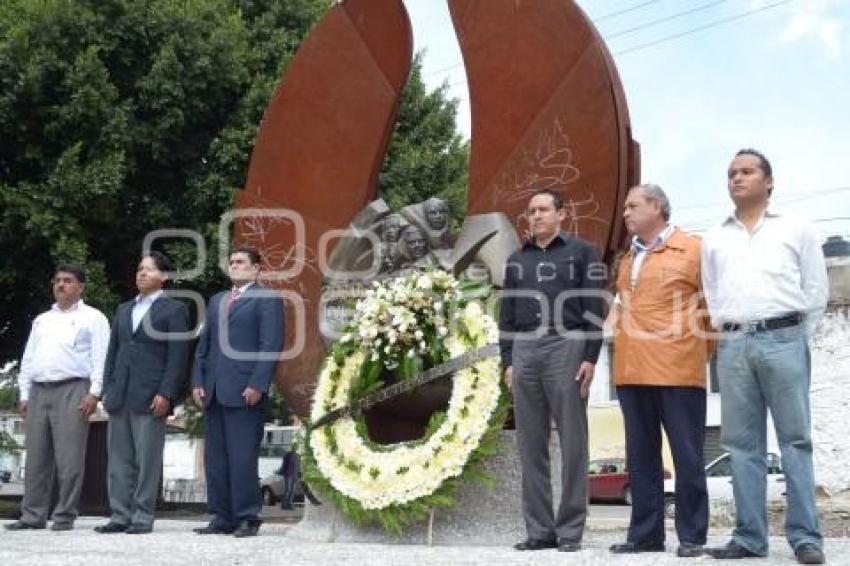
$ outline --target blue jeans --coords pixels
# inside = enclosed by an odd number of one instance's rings
[[[717,366],[720,382],[722,405],[722,423],[721,442],[724,449],[730,452],[733,475],[733,491],[736,507],[736,527],[733,533],[734,541],[755,553],[766,556],[768,548],[768,533],[766,503],[766,425],[767,409],[771,412],[781,453],[786,482],[787,511],[785,526],[786,537],[793,549],[804,543],[822,544],[815,501],[809,398],[810,362],[808,346],[803,324],[792,327],[769,331],[725,335],[718,345]]]

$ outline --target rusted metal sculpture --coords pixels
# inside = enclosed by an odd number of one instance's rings
[[[266,110],[251,161],[245,189],[237,196],[236,211],[247,215],[235,221],[235,240],[256,245],[265,252],[266,271],[293,271],[293,277],[270,284],[295,291],[304,298],[303,313],[288,302],[287,346],[306,344],[299,356],[280,362],[276,382],[297,414],[306,415],[317,370],[324,352],[317,321],[317,309],[322,280],[319,245],[322,234],[330,230],[346,228],[355,215],[376,197],[377,177],[384,160],[402,90],[407,81],[412,59],[412,36],[408,16],[401,0],[349,0],[332,8],[302,44]],[[302,234],[290,217],[254,214],[256,208],[266,211],[289,209],[298,213],[304,222]]]
[[[251,162],[246,187],[237,197],[236,241],[255,244],[265,252],[267,271],[292,271],[292,276],[270,284],[293,291],[303,297],[303,312],[288,306],[287,345],[305,344],[298,355],[279,364],[277,382],[298,415],[306,415],[318,367],[324,353],[317,317],[322,278],[321,259],[329,257],[335,241],[322,234],[346,228],[376,195],[377,176],[385,156],[401,92],[410,71],[413,43],[409,21],[402,0],[347,0],[332,7],[298,51],[265,114]],[[608,258],[624,238],[619,217],[626,189],[638,180],[638,150],[631,138],[625,97],[609,53],[590,21],[571,0],[448,0],[466,65],[472,105],[472,151],[468,198],[470,215],[505,211],[521,235],[525,230],[521,213],[531,191],[549,187],[562,193],[568,205],[570,230],[595,243]],[[304,223],[286,214],[274,216],[275,208],[296,211]]]
[[[548,187],[561,193],[568,207],[567,229],[595,243],[606,257],[619,247],[622,237],[620,214],[625,191],[638,181],[638,146],[632,141],[625,97],[611,55],[591,22],[574,2],[565,0],[448,0],[465,64],[471,98],[472,126],[472,145],[468,197],[468,214],[501,211],[513,218],[520,233],[525,231],[522,213],[532,191]]]

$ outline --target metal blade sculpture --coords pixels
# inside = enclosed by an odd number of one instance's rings
[[[378,175],[387,150],[401,93],[408,79],[412,58],[412,33],[407,13],[401,0],[350,0],[332,7],[297,51],[266,111],[253,152],[245,189],[237,197],[236,210],[247,215],[234,222],[236,241],[256,245],[265,253],[265,271],[294,271],[293,277],[269,284],[295,291],[304,298],[303,313],[287,304],[287,346],[306,344],[299,356],[279,363],[276,381],[295,412],[303,416],[308,411],[317,369],[325,352],[317,324],[317,308],[322,278],[318,254],[321,235],[332,229],[345,229],[357,213],[376,197]],[[291,217],[257,214],[251,209],[289,209],[298,213],[305,223],[301,234]]]
[[[329,257],[333,241],[322,251],[323,233],[344,229],[376,195],[377,176],[383,162],[412,58],[412,37],[408,16],[401,0],[347,0],[332,7],[298,51],[266,111],[252,157],[245,190],[236,197],[235,241],[254,244],[264,251],[267,271],[292,271],[292,276],[271,284],[300,294],[304,301],[303,312],[288,306],[287,346],[305,344],[298,355],[279,364],[276,382],[298,415],[307,415],[317,372],[325,352],[316,317],[322,278],[320,256]],[[522,211],[530,193],[541,187],[560,191],[568,205],[569,230],[595,243],[608,259],[624,239],[619,215],[627,188],[638,181],[638,145],[631,139],[626,100],[610,55],[592,24],[572,0],[448,0],[467,70],[472,106],[472,145],[468,214],[506,212],[523,233]],[[304,221],[302,231],[296,219],[268,212],[278,208],[296,211]]]
[[[468,197],[468,214],[502,211],[512,218],[521,234],[525,231],[522,213],[532,191],[547,188],[559,191],[567,205],[567,229],[596,244],[606,259],[622,244],[620,213],[626,190],[638,181],[638,146],[632,141],[625,97],[612,58],[594,26],[574,2],[566,0],[448,0],[464,59],[471,98],[472,126],[472,148]]]

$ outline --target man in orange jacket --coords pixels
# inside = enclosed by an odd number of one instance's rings
[[[700,273],[700,240],[669,224],[670,204],[663,190],[655,185],[639,185],[628,191],[623,218],[632,238],[631,247],[620,261],[616,285],[618,296],[612,315],[615,321],[614,358],[614,379],[625,423],[626,448],[633,503],[627,540],[610,547],[611,553],[663,552],[665,548],[664,506],[661,428],[667,433],[676,468],[676,528],[679,540],[678,557],[701,556],[706,539],[708,520],[708,505],[703,453],[706,406],[706,366],[709,347]]]

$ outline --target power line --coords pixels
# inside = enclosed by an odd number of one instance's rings
[[[690,231],[705,231],[716,225],[720,225],[720,224],[724,217],[715,217],[717,218],[703,219],[695,221],[686,221],[676,224],[684,226],[688,226]],[[835,217],[826,217],[811,219],[807,221],[816,224],[827,223],[829,222],[850,221],[850,216],[837,216]]]
[[[641,50],[663,43],[679,39],[695,33],[730,23],[789,3],[795,0],[783,0],[763,6],[732,16],[719,19],[704,25],[674,34],[618,51],[614,55],[621,55]],[[727,0],[716,0],[713,4],[705,5],[679,14],[675,14],[643,25],[648,28],[658,22],[685,15],[699,9],[707,8]],[[467,80],[465,78],[447,84],[449,88],[466,84]],[[446,68],[442,70],[448,70],[463,66],[462,62]]]
[[[783,208],[787,205],[829,195],[834,193],[850,191],[850,186],[843,187],[834,187],[807,192],[797,191],[791,193],[784,197],[772,198],[771,203],[779,204]],[[681,221],[681,225],[688,226],[690,231],[701,232],[718,223],[718,217],[700,218]],[[698,208],[704,208],[723,205],[732,206],[730,201],[717,202],[689,205],[674,207],[674,212],[684,210]],[[843,221],[850,220],[850,217],[837,216],[839,217],[819,218],[810,222],[818,223],[832,221]]]
[[[850,186],[842,186],[816,190],[812,191],[797,191],[780,194],[770,200],[777,202],[784,204],[790,204],[808,199],[833,193],[850,191]],[[730,204],[728,200],[696,204],[675,207],[679,210],[686,210],[698,208],[703,208],[715,206],[726,205]]]
[[[750,10],[734,16],[723,18],[689,30],[660,38],[656,40],[641,44],[619,51],[614,55],[621,55],[645,49],[659,44],[678,39],[702,31],[715,27],[733,22],[770,9],[792,2],[794,0],[782,0],[778,2]]]
[[[629,8],[617,11],[591,20],[594,23],[598,23],[605,20],[640,9],[644,7],[658,2],[660,0],[648,0]],[[462,61],[434,70],[422,74],[423,77],[431,76],[455,69],[464,66]],[[728,0],[720,0],[724,2]]]
[[[729,0],[715,0],[715,1],[681,12],[645,23],[634,27],[610,34],[604,36],[603,39],[607,40],[612,39],[638,31],[650,28],[660,24],[664,23],[701,11],[708,9],[728,1]]]
[[[458,68],[463,66],[463,62],[459,62],[454,64],[425,73],[422,73],[421,77],[425,77],[432,76],[438,74]]]
[[[711,222],[693,225],[690,223],[675,224],[690,233],[694,233],[698,234],[706,232],[716,225],[720,225],[720,221],[716,220]],[[821,224],[839,221],[844,222],[850,221],[850,216],[845,216],[841,217],[829,217],[806,220],[812,224]],[[850,236],[850,232],[844,232],[843,236]]]
[[[596,23],[625,14],[630,12],[635,11],[644,7],[651,4],[657,3],[658,0],[649,0],[628,8],[604,15],[592,20],[595,24]]]

